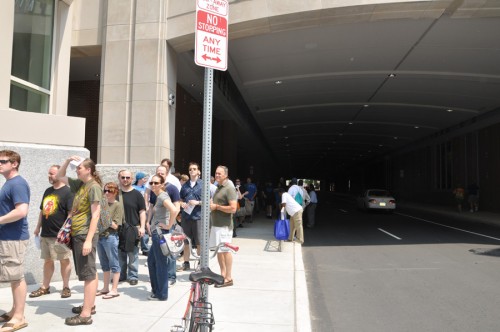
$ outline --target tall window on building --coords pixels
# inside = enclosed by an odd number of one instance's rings
[[[41,113],[48,113],[49,109],[52,52],[55,0],[15,0],[14,32],[11,75],[10,108],[22,111]]]

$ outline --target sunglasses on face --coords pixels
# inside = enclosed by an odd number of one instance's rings
[[[152,181],[148,183],[151,185],[159,185],[162,183],[158,182]]]
[[[126,177],[127,176],[121,176],[122,181],[123,180],[127,179],[127,180],[132,178],[130,176]]]
[[[8,160],[0,160],[0,164],[5,164],[9,162],[11,162],[11,161],[7,159]]]

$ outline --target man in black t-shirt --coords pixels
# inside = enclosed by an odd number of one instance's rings
[[[71,251],[66,245],[55,245],[57,234],[70,213],[73,200],[73,195],[69,187],[61,181],[56,180],[56,176],[60,166],[54,165],[48,169],[48,182],[53,185],[45,190],[40,207],[40,212],[37,225],[34,231],[36,237],[40,236],[40,240],[41,258],[44,259],[43,274],[43,279],[42,284],[39,289],[30,293],[29,297],[33,298],[50,293],[50,282],[55,269],[54,262],[56,259],[60,261],[61,269],[61,276],[63,280],[63,288],[61,292],[61,297],[66,298],[71,296],[71,292],[69,286],[69,280],[71,273],[71,264],[70,259],[71,255]]]
[[[140,192],[133,188],[132,183],[132,173],[126,169],[119,172],[118,177],[121,189],[119,199],[123,199],[124,212],[125,222],[133,226],[138,227],[138,231],[139,237],[143,237],[145,233],[146,211],[145,200]],[[124,281],[128,279],[130,285],[137,285],[138,281],[138,257],[139,249],[138,247],[139,241],[137,240],[134,247],[134,250],[130,252],[126,252],[120,249],[119,254],[119,258],[121,270],[120,275],[120,281]]]

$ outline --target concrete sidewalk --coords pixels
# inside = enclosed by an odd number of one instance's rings
[[[274,224],[272,220],[256,217],[253,223],[237,229],[238,236],[232,241],[241,248],[239,253],[234,256],[233,271],[234,286],[223,288],[210,287],[209,298],[214,307],[215,331],[262,332],[270,331],[277,332],[310,331],[309,305],[305,275],[300,244],[282,242],[282,252],[277,252],[278,242],[273,239],[273,228]],[[178,272],[176,285],[169,289],[169,300],[164,302],[148,301],[150,286],[145,256],[140,256],[139,281],[138,285],[132,286],[125,282],[119,285],[120,297],[107,300],[96,297],[96,313],[93,317],[93,325],[72,327],[64,325],[64,318],[72,315],[71,308],[81,304],[83,300],[83,283],[76,280],[71,280],[72,297],[65,299],[59,298],[63,282],[52,282],[51,287],[51,294],[32,299],[27,297],[25,315],[29,326],[20,331],[119,331],[128,330],[136,332],[145,331],[157,331],[168,332],[174,324],[180,325],[187,302],[190,284],[188,278],[189,272]],[[11,308],[12,300],[10,287],[1,287],[0,292],[0,314]],[[216,258],[209,263],[213,272],[220,273]],[[37,289],[39,285],[28,285],[28,293]],[[98,268],[100,281],[103,273]],[[57,263],[55,274],[59,273]]]

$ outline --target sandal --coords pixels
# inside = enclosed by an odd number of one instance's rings
[[[73,307],[72,310],[73,313],[80,314],[82,312],[83,306],[84,305],[81,305],[77,307]],[[91,315],[95,315],[96,313],[96,306],[94,305],[91,309]]]
[[[10,322],[2,325],[1,328],[2,331],[6,331],[11,332],[19,330],[28,326],[28,323],[10,323]],[[7,329],[9,330],[6,330]]]
[[[65,320],[65,324],[68,325],[72,326],[81,325],[89,325],[93,323],[91,316],[87,317],[83,317],[78,314],[78,315],[71,317],[66,318]]]
[[[66,287],[65,286],[61,292],[61,298],[67,298],[71,297],[71,292],[70,288]]]
[[[97,296],[105,295],[109,293],[109,291],[105,291],[101,290],[97,292],[96,295]]]
[[[41,287],[35,291],[31,292],[29,296],[31,298],[39,297],[43,295],[50,294],[50,286],[47,288],[45,288]]]

